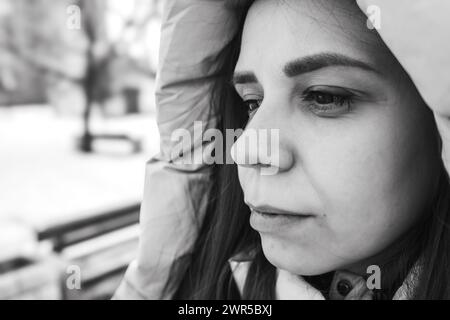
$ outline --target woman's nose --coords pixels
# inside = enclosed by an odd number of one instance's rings
[[[259,169],[263,175],[272,175],[289,170],[293,166],[294,160],[293,155],[285,142],[279,125],[274,122],[265,121],[256,114],[237,141],[233,145],[231,149],[231,156],[237,165],[244,167]]]

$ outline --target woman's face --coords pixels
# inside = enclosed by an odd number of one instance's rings
[[[439,154],[432,115],[418,94],[413,84],[399,64],[382,42],[376,32],[367,28],[365,16],[353,1],[299,0],[276,1],[260,0],[253,4],[247,16],[243,33],[241,52],[235,70],[234,84],[238,93],[250,108],[250,119],[244,132],[232,148],[235,160],[244,153],[250,160],[252,154],[254,161],[237,161],[239,178],[248,205],[255,208],[250,219],[251,226],[260,233],[265,256],[276,266],[294,273],[305,275],[319,274],[337,269],[364,270],[365,262],[376,263],[379,255],[412,226],[423,213],[431,194],[437,172]],[[264,157],[270,147],[263,143],[253,149],[244,147],[245,137],[252,131],[258,133],[260,129],[279,129],[279,147],[268,159]],[[261,172],[268,164],[278,169],[269,176]],[[256,211],[264,211],[271,214],[261,214]]]

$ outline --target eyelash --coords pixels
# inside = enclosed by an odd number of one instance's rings
[[[316,114],[320,116],[329,117],[336,117],[343,114],[348,113],[352,108],[354,100],[354,95],[349,92],[338,93],[328,92],[324,90],[310,90],[305,92],[302,96],[303,101],[308,102],[307,108]],[[329,101],[328,103],[319,103],[318,100],[326,98],[325,99]]]
[[[351,92],[339,93],[328,92],[325,90],[315,90],[311,89],[304,92],[301,96],[302,100],[309,104],[305,107],[310,111],[319,116],[324,117],[335,117],[350,112],[353,106],[353,100],[354,96]],[[261,99],[248,99],[243,101],[244,104],[250,117],[254,115],[261,104],[263,100]],[[331,102],[325,103],[318,103],[317,100],[327,98]]]

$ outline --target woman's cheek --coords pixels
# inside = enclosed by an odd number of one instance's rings
[[[370,234],[385,226],[386,221],[389,217],[387,212],[391,201],[385,191],[392,190],[395,182],[394,169],[396,165],[393,156],[392,148],[393,144],[389,136],[378,133],[380,129],[364,123],[363,125],[354,127],[335,135],[336,139],[322,139],[322,143],[318,146],[311,147],[309,157],[305,164],[317,191],[320,196],[325,223],[329,233],[328,238],[336,243],[349,239]]]
[[[440,136],[442,140],[442,158],[447,172],[450,172],[450,120],[449,116],[435,113],[434,115],[439,132]]]
[[[310,171],[316,183],[326,215],[324,225],[326,227],[324,237],[338,255],[361,259],[374,254],[383,249],[409,227],[418,213],[422,200],[418,191],[424,187],[423,179],[415,177],[417,171],[422,171],[419,164],[425,161],[417,158],[417,139],[412,139],[410,128],[406,125],[398,124],[392,114],[383,121],[372,120],[377,126],[368,123],[348,131],[337,139],[325,141],[312,157],[320,160],[311,165]]]

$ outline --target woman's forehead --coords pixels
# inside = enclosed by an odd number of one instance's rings
[[[317,0],[257,0],[250,9],[245,22],[242,39],[241,52],[236,70],[257,69],[269,65],[273,66],[279,64],[278,69],[288,61],[308,56],[324,53],[338,53],[376,65],[385,62],[389,53],[376,32],[367,28],[365,16],[353,1]]]
[[[360,20],[360,22],[364,22],[365,16],[358,6],[355,0],[270,0],[257,0],[252,2],[249,11],[249,16],[256,15],[256,16],[275,17],[275,15],[281,14],[285,18],[293,17],[295,20],[300,17],[307,18],[318,21],[323,20],[323,22],[332,22],[341,23],[344,17],[350,18],[352,22],[356,19]],[[269,20],[265,22],[271,22]]]

